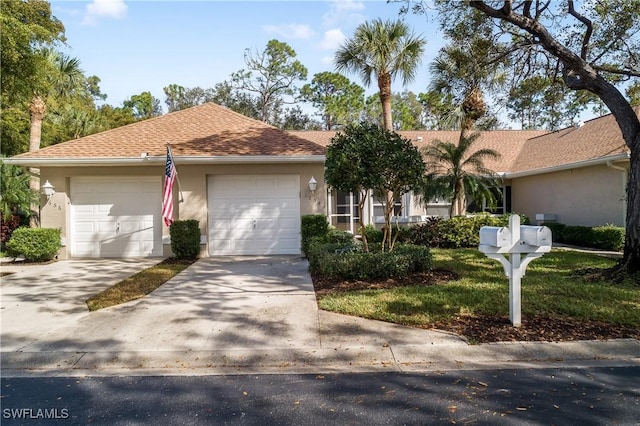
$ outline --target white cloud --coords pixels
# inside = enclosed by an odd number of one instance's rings
[[[126,18],[128,7],[124,2],[124,0],[94,0],[86,6],[86,10],[82,24],[85,25],[95,25],[99,18],[104,18],[121,19]]]
[[[346,22],[351,24],[355,23],[359,23],[365,20],[365,17],[357,12],[365,10],[364,2],[355,0],[332,0],[329,11],[323,15],[323,21],[326,26],[332,26],[337,24]]]
[[[335,50],[339,48],[339,47],[345,40],[347,38],[340,28],[335,28],[325,32],[322,40],[320,43],[320,47],[325,50]]]
[[[334,56],[326,56],[322,57],[321,61],[323,65],[334,65]]]
[[[284,38],[295,39],[308,39],[312,37],[314,33],[310,26],[302,24],[284,24],[282,25],[267,25],[263,26],[263,30],[268,33],[275,34]]]

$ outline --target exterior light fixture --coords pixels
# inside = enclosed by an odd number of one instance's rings
[[[317,188],[317,183],[316,179],[312,176],[309,181],[308,183],[309,189],[311,192],[315,192]]]
[[[55,188],[47,179],[46,181],[41,187],[41,191],[47,198],[48,199],[53,195],[55,194]]]

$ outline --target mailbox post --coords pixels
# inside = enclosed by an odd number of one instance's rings
[[[498,260],[502,265],[506,275],[509,279],[509,297],[510,319],[513,326],[519,327],[521,323],[521,280],[529,263],[534,259],[541,257],[545,253],[550,252],[552,244],[551,230],[544,226],[521,226],[519,215],[511,215],[509,219],[509,227],[491,227],[485,226],[480,229],[480,241],[479,250],[484,253],[487,257]],[[504,255],[508,255],[508,260]]]

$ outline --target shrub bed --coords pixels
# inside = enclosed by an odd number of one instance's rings
[[[479,232],[481,227],[486,226],[508,226],[509,218],[512,214],[507,214],[499,216],[492,216],[488,214],[481,214],[472,216],[460,216],[447,219],[438,218],[438,217],[431,218],[425,223],[416,225],[409,228],[407,238],[410,243],[418,245],[425,245],[430,247],[447,248],[462,248],[473,247],[479,245]],[[529,219],[525,216],[521,216],[521,224],[529,224]]]
[[[551,229],[553,237],[553,241],[561,243],[605,250],[620,251],[624,248],[625,228],[612,225],[594,227],[565,225],[560,223],[551,222],[543,224]]]
[[[315,240],[310,244],[308,257],[311,271],[327,278],[338,278],[346,280],[373,280],[389,278],[402,278],[414,272],[423,272],[431,269],[432,263],[429,247],[410,245],[399,245],[391,252],[382,252],[378,251],[364,252],[361,246],[354,243],[347,244],[335,243],[325,243],[320,240]]]
[[[60,229],[20,227],[14,231],[6,246],[9,256],[15,257],[19,256],[23,256],[26,261],[36,262],[40,262],[52,260],[57,254],[61,246],[61,233]]]
[[[317,237],[323,237],[327,235],[329,231],[327,217],[323,215],[303,215],[301,219],[301,246],[302,252],[306,255],[308,255],[309,244],[311,239]]]

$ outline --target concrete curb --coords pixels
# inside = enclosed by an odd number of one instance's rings
[[[585,341],[556,343],[536,342],[497,343],[478,345],[430,345],[361,346],[332,348],[312,348],[257,350],[247,349],[231,349],[208,351],[151,351],[129,352],[2,352],[2,377],[57,376],[219,375],[258,374],[319,374],[323,373],[391,371],[402,372],[484,369],[538,368],[553,366],[624,365],[640,365],[640,341],[633,339],[622,339],[606,341]]]

